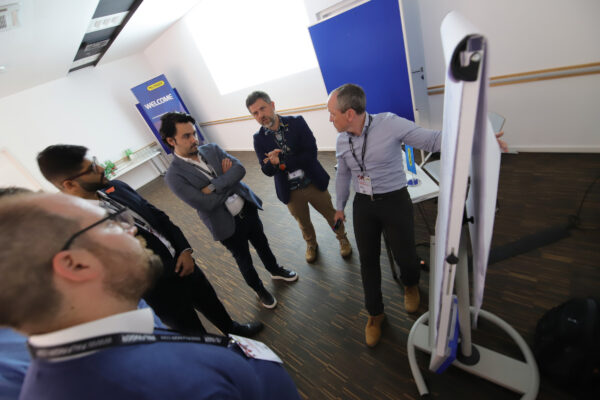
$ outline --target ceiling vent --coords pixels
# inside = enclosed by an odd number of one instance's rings
[[[13,4],[1,5],[0,8],[0,32],[8,31],[9,30],[20,26],[19,19],[19,3],[11,3]]]

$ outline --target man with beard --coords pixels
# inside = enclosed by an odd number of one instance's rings
[[[9,326],[29,336],[29,345],[33,359],[20,395],[20,399],[158,399],[175,398],[213,399],[300,399],[289,376],[281,366],[273,362],[244,357],[237,347],[227,347],[227,338],[210,335],[191,337],[176,335],[154,327],[151,310],[135,310],[140,297],[162,273],[160,258],[141,246],[134,236],[136,227],[125,207],[115,212],[109,212],[84,200],[62,194],[23,194],[0,199],[0,235],[11,243],[0,248],[0,326]]]
[[[250,113],[261,126],[260,130],[253,135],[254,147],[262,172],[266,175],[274,178],[277,196],[280,201],[286,204],[291,214],[297,221],[307,245],[305,256],[306,262],[311,263],[316,260],[318,247],[315,230],[310,218],[309,203],[322,215],[333,230],[340,244],[340,253],[343,258],[350,256],[352,248],[347,238],[344,225],[341,221],[336,225],[334,208],[328,190],[329,176],[318,160],[316,139],[302,116],[281,116],[275,113],[275,105],[267,93],[260,91],[254,91],[246,98],[246,105]]]
[[[182,232],[169,218],[166,214],[149,203],[125,183],[117,180],[108,181],[104,175],[104,171],[95,158],[86,158],[87,148],[73,145],[53,145],[42,151],[37,158],[38,164],[43,175],[62,192],[91,200],[99,200],[103,207],[111,209],[126,207],[133,218],[139,234],[144,238],[148,246],[161,258],[164,268],[162,275],[154,288],[144,295],[145,299],[165,324],[183,333],[197,334],[206,332],[195,310],[202,312],[212,323],[224,333],[231,333],[243,336],[252,336],[262,329],[262,323],[256,322],[241,324],[232,320],[204,274],[196,265],[191,255],[192,249]]]
[[[220,241],[232,254],[245,281],[256,293],[261,303],[265,308],[272,309],[277,305],[277,300],[264,286],[254,267],[248,244],[252,244],[272,279],[293,282],[298,279],[297,273],[280,266],[271,250],[263,230],[263,226],[258,214],[258,209],[262,209],[262,202],[247,185],[240,181],[245,175],[245,169],[239,161],[215,144],[207,144],[199,147],[194,126],[195,120],[188,114],[171,112],[162,115],[160,131],[163,141],[174,150],[174,158],[165,176],[165,180],[170,189],[181,199],[196,210],[199,216],[210,231],[215,241]]]

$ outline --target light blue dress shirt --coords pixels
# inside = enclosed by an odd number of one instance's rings
[[[338,134],[336,146],[336,155],[338,163],[336,178],[336,210],[343,210],[349,198],[351,181],[355,192],[358,188],[357,178],[361,173],[361,169],[357,159],[362,164],[362,153],[365,137],[367,141],[364,156],[364,174],[369,176],[374,194],[386,193],[401,189],[407,185],[403,162],[401,145],[405,143],[416,148],[432,152],[440,151],[441,144],[441,132],[420,127],[413,122],[391,113],[373,114],[369,126],[369,114],[365,113],[366,117],[361,136],[356,136],[347,132],[342,132]],[[350,140],[354,149],[355,158],[351,153]]]

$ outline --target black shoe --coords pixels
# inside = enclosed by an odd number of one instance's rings
[[[259,298],[261,303],[265,308],[269,309],[273,309],[277,305],[277,301],[274,296],[270,293],[263,287],[261,287],[256,293]]]
[[[250,322],[243,324],[233,321],[233,325],[228,333],[241,336],[248,337],[253,336],[259,332],[263,329],[263,325],[260,321],[256,321]]]
[[[296,281],[298,278],[298,274],[295,272],[282,267],[280,267],[280,269],[276,272],[271,274],[273,280],[279,279],[284,280],[290,282]]]

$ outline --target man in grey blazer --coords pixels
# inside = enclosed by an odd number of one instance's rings
[[[290,282],[298,280],[296,272],[281,267],[277,262],[270,248],[258,214],[258,209],[262,209],[262,201],[241,181],[246,171],[242,164],[215,144],[199,145],[194,127],[195,121],[189,114],[171,112],[162,116],[160,132],[164,143],[174,149],[174,158],[166,174],[165,180],[170,189],[181,199],[196,210],[200,218],[209,229],[215,241],[220,241],[233,255],[246,282],[257,294],[263,306],[270,309],[276,306],[277,300],[267,291],[254,268],[249,250],[248,241],[253,245],[267,270],[271,273],[272,279],[279,279]]]

